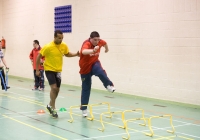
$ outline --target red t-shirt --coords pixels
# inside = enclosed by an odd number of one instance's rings
[[[38,49],[34,48],[30,53],[29,58],[32,60],[33,64],[33,69],[36,70],[36,60],[39,53],[42,48],[40,46]],[[39,70],[44,70],[43,64],[42,66],[40,63],[39,68]],[[42,57],[42,61],[44,61],[44,57]]]
[[[2,49],[5,49],[6,47],[6,43],[5,39],[3,39],[1,40],[2,44]]]
[[[100,52],[101,47],[107,44],[106,43],[104,40],[100,40],[98,44],[96,45],[99,46],[99,50],[98,48],[97,52],[93,53],[94,54],[83,55],[82,52],[84,49],[94,49],[95,46],[93,46],[89,39],[85,41],[84,42],[81,48],[80,53],[80,61],[79,59],[80,72],[78,73],[83,74],[87,74],[91,71],[92,67],[92,66],[95,62],[99,61],[98,59]]]

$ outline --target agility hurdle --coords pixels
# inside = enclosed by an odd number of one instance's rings
[[[147,118],[148,120],[148,125],[150,132],[151,133],[145,133],[146,136],[148,136],[152,137],[154,135],[154,131],[152,129],[152,119],[158,118],[169,117],[170,119],[170,124],[172,128],[172,130],[167,130],[167,132],[174,134],[175,130],[172,122],[172,116],[170,115],[163,115],[161,116],[153,116],[149,118]],[[128,122],[131,122],[137,120],[141,120],[141,118],[136,118],[138,119],[130,119],[125,121],[125,124],[126,128],[125,129],[128,136],[129,137],[125,137],[123,136],[122,138],[127,140],[130,139],[130,135],[128,131]]]
[[[103,123],[103,115],[108,114],[109,114],[111,115],[106,118],[111,118],[112,116],[112,114],[121,114],[122,122],[123,122],[123,126],[118,127],[120,128],[124,128],[123,129],[127,128],[127,126],[125,122],[126,121],[125,118],[125,113],[130,112],[132,112],[141,111],[142,117],[141,118],[137,118],[133,120],[144,120],[144,124],[141,124],[139,125],[146,126],[146,119],[144,117],[144,110],[142,109],[135,109],[133,110],[127,110],[121,111],[109,112],[105,112],[100,114],[100,120],[102,127],[103,128],[98,128],[98,130],[103,131],[105,130],[105,127]]]
[[[89,111],[90,117],[87,117],[88,120],[93,121],[94,119],[93,111],[93,107],[96,106],[107,105],[108,106],[108,110],[110,113],[110,103],[104,102],[103,103],[93,104],[83,105],[75,106],[71,106],[70,109],[70,113],[69,111],[70,117],[71,119],[67,121],[71,123],[72,123],[74,119],[73,118],[72,114],[74,114],[73,111],[73,109],[76,109],[81,107],[82,106],[88,106],[89,107]],[[112,117],[111,115],[110,117]]]
[[[172,130],[167,130],[167,132],[174,134],[175,130],[175,129],[172,122],[172,115],[163,115],[161,116],[153,116],[148,119],[148,125],[151,132],[152,133],[146,133],[146,135],[151,137],[155,134],[154,133],[152,129],[152,119],[158,118],[169,117],[171,128],[172,126]]]

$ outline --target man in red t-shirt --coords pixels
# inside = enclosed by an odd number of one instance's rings
[[[6,41],[2,35],[2,40],[1,41],[2,45],[2,49],[1,49],[4,55],[5,58],[6,46]]]
[[[84,42],[81,48],[80,53],[80,59],[79,61],[80,71],[82,82],[82,88],[81,101],[81,105],[88,105],[90,95],[91,85],[91,77],[94,75],[99,77],[99,78],[102,82],[105,88],[110,92],[114,92],[115,90],[115,89],[112,82],[109,79],[105,71],[102,67],[100,62],[98,58],[99,58],[100,50],[102,46],[103,48],[104,46],[106,54],[109,50],[107,44],[105,41],[100,39],[100,36],[98,32],[95,31],[90,34],[90,38],[85,41]],[[81,108],[84,117],[88,116],[87,115],[87,107],[85,106],[81,106],[80,110]]]
[[[2,45],[2,49],[5,49],[6,47],[6,42],[3,36],[2,35],[2,40],[1,41]]]
[[[33,67],[34,78],[35,84],[33,89],[31,90],[37,90],[44,91],[44,66],[43,68],[44,57],[40,60],[40,64],[39,69],[41,75],[40,77],[36,75],[36,59],[39,53],[42,48],[40,47],[39,42],[38,40],[34,40],[33,43],[33,47],[34,47],[30,53],[29,57],[32,63]]]

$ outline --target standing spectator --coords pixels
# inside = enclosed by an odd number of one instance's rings
[[[43,68],[44,57],[41,58],[40,61],[39,69],[41,77],[40,75],[40,77],[36,75],[36,59],[39,53],[42,48],[40,47],[39,42],[38,40],[34,40],[33,43],[33,47],[34,47],[31,52],[29,56],[29,57],[31,61],[33,66],[34,80],[35,83],[33,89],[31,90],[37,90],[44,91],[44,66]]]

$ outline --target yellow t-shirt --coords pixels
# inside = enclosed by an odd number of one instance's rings
[[[53,40],[52,42],[51,42],[47,44],[40,50],[40,54],[45,57],[44,68],[45,71],[49,71],[60,72],[62,71],[63,60],[63,56],[64,54],[68,54],[69,53],[69,49],[67,45],[63,42],[59,45],[55,44]]]

